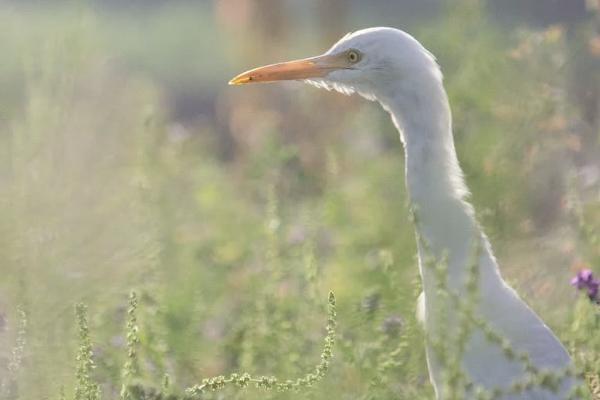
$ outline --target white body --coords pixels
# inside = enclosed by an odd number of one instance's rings
[[[490,391],[501,390],[503,394],[495,399],[510,400],[551,400],[566,399],[577,381],[569,376],[561,380],[557,392],[538,387],[523,391],[509,392],[511,385],[529,377],[522,362],[507,357],[498,343],[487,339],[481,328],[475,328],[467,337],[466,344],[455,368],[448,368],[435,345],[436,341],[452,342],[464,316],[437,288],[438,277],[424,261],[428,257],[446,261],[447,272],[444,276],[446,291],[459,297],[467,297],[466,283],[474,247],[480,250],[476,264],[479,277],[475,285],[478,296],[474,302],[474,315],[509,344],[514,353],[526,353],[536,370],[561,372],[572,364],[565,349],[551,331],[502,279],[488,241],[476,221],[472,207],[466,200],[468,194],[454,147],[450,109],[442,81],[442,75],[434,57],[410,35],[394,28],[370,28],[347,35],[322,56],[276,64],[251,70],[237,76],[229,83],[236,84],[292,79],[302,79],[314,85],[348,94],[355,92],[370,100],[378,101],[391,116],[400,133],[406,156],[406,181],[412,206],[415,211],[420,268],[424,291],[420,299],[422,319],[427,337],[427,355],[431,381],[439,400],[452,397],[444,384],[452,371],[461,370],[466,377],[466,381]],[[476,398],[471,390],[458,398]]]
[[[354,33],[342,39],[328,53],[339,52],[349,48],[356,48],[366,54],[362,77],[353,77],[354,71],[334,71],[324,79],[310,82],[346,93],[356,91],[370,100],[377,100],[391,116],[400,133],[406,156],[406,180],[411,203],[417,212],[416,229],[438,259],[447,257],[449,291],[463,292],[474,238],[480,240],[481,250],[479,261],[479,300],[476,311],[499,335],[508,340],[516,352],[526,352],[535,366],[542,370],[561,370],[572,364],[568,353],[552,332],[502,279],[488,241],[476,221],[472,207],[465,199],[468,194],[458,162],[453,141],[450,110],[440,70],[433,56],[408,34],[392,28],[373,28]],[[468,341],[462,361],[462,366],[470,381],[491,390],[497,388],[506,390],[514,382],[525,379],[523,363],[506,358],[498,344],[490,343],[479,330],[475,330]],[[421,262],[427,255],[419,244],[420,271],[423,282],[422,317],[426,332],[435,335],[437,322],[433,315],[439,306],[433,271]],[[540,388],[500,397],[505,400],[541,399],[545,400],[566,399],[575,382],[572,378],[565,378],[558,394]],[[427,352],[430,377],[438,399],[444,399],[442,368],[438,365],[433,349],[428,346]],[[448,319],[452,325],[458,317],[455,307],[449,306]]]

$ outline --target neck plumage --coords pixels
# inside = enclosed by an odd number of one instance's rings
[[[451,115],[447,96],[442,84],[441,77],[424,75],[423,79],[413,81],[412,86],[400,83],[389,88],[388,95],[379,98],[381,104],[390,114],[400,133],[405,150],[406,160],[406,180],[411,204],[414,212],[417,232],[419,237],[419,254],[421,262],[425,256],[433,256],[438,260],[445,259],[448,267],[448,285],[458,288],[465,280],[465,273],[476,242],[484,240],[475,219],[472,207],[465,199],[467,191],[459,165],[452,136]],[[420,262],[425,292],[432,292],[433,277]]]

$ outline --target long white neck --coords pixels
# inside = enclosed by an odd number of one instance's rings
[[[465,274],[469,258],[473,251],[476,241],[484,241],[484,251],[489,252],[487,243],[481,233],[475,219],[472,207],[465,199],[467,192],[457,158],[452,135],[451,116],[448,100],[440,77],[435,75],[427,75],[425,71],[423,77],[406,84],[399,82],[389,87],[384,95],[378,97],[381,104],[391,115],[394,122],[400,132],[406,155],[406,179],[410,200],[416,216],[416,226],[417,232],[438,260],[443,257],[447,260],[449,285],[458,288],[465,280]],[[421,264],[421,269],[426,297],[432,290],[432,276]],[[419,243],[419,253],[421,261],[425,255],[422,243]]]

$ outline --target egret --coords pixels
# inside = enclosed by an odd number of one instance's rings
[[[414,221],[418,240],[419,267],[423,288],[419,301],[420,315],[426,334],[444,340],[440,327],[440,310],[445,310],[443,317],[455,328],[461,315],[456,307],[447,307],[448,300],[438,288],[436,268],[429,268],[425,260],[431,255],[436,259],[445,259],[447,292],[466,297],[470,258],[477,268],[476,288],[478,293],[474,313],[484,325],[475,327],[469,334],[458,362],[459,368],[471,386],[493,391],[503,400],[524,399],[565,399],[579,381],[571,375],[560,371],[569,371],[572,362],[566,350],[554,334],[502,278],[488,240],[476,220],[472,205],[467,200],[468,192],[458,161],[453,139],[450,106],[443,84],[442,74],[434,56],[409,34],[394,28],[378,27],[361,30],[346,35],[322,55],[256,68],[238,75],[229,82],[233,85],[288,80],[301,80],[319,87],[348,94],[357,93],[366,99],[377,101],[390,115],[399,132],[405,153],[405,174],[410,202],[418,214]],[[448,366],[442,362],[433,340],[426,340],[427,362],[431,381],[438,399],[447,399]],[[510,390],[533,370],[556,374],[559,381],[553,390],[543,386],[522,386],[520,390]],[[494,341],[485,332],[485,325],[503,339]],[[464,394],[465,398],[476,398],[475,389]],[[473,257],[473,243],[480,249]],[[525,359],[516,356],[525,354]]]

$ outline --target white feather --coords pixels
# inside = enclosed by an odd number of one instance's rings
[[[419,250],[420,269],[424,291],[419,298],[418,317],[423,323],[428,337],[443,339],[454,332],[459,316],[455,307],[447,307],[448,327],[442,326],[438,311],[446,306],[437,289],[435,273],[421,262],[431,255],[439,259],[447,257],[448,277],[448,290],[459,294],[464,292],[468,265],[474,244],[478,242],[482,250],[478,261],[480,301],[475,305],[478,315],[517,350],[528,354],[533,364],[540,369],[561,370],[571,365],[571,359],[558,339],[543,322],[502,279],[490,245],[475,219],[473,208],[466,200],[468,193],[455,151],[452,133],[451,113],[440,70],[433,55],[411,36],[394,28],[371,28],[346,35],[327,52],[333,54],[352,48],[363,53],[363,59],[351,68],[333,72],[323,79],[306,80],[312,85],[348,95],[356,92],[369,99],[376,99],[390,114],[400,133],[406,155],[406,179],[411,203],[416,211],[416,228],[421,239]],[[487,340],[482,331],[475,331],[468,340],[461,364],[469,379],[475,384],[491,390],[495,388],[507,389],[514,382],[525,377],[523,365],[506,357],[498,345]],[[538,388],[511,395],[500,396],[500,400],[554,400],[563,399],[577,381],[571,378],[564,378],[557,394]],[[428,340],[427,354],[430,376],[438,399],[444,399],[444,369]]]

